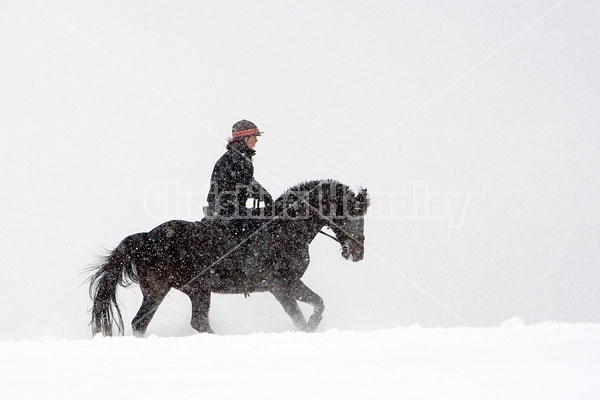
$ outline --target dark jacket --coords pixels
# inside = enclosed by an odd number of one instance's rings
[[[236,142],[228,144],[228,150],[215,164],[211,177],[211,186],[207,199],[209,206],[209,212],[213,215],[228,217],[247,216],[246,201],[251,196],[257,198],[260,191],[266,193],[265,189],[253,178],[254,170],[252,161],[255,151],[251,149],[243,142]],[[270,200],[270,195],[266,194]]]

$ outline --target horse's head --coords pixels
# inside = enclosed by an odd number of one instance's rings
[[[356,197],[349,191],[350,195],[346,197],[342,214],[330,219],[330,223],[328,224],[335,234],[342,247],[342,256],[355,262],[362,260],[364,256],[364,243],[365,239],[364,232],[364,216],[370,204],[366,189],[362,189]]]
[[[364,255],[364,216],[370,204],[366,189],[362,189],[356,196],[349,187],[333,180],[308,181],[291,188],[275,201],[274,216],[290,220],[311,221],[320,229],[323,225],[329,226],[334,232],[337,240],[342,246],[342,256],[353,261],[361,261]]]

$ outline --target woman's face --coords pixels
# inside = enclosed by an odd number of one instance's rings
[[[255,146],[257,142],[258,141],[257,136],[250,136],[245,139],[247,145],[250,149],[254,149]]]

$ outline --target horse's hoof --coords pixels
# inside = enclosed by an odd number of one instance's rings
[[[323,317],[322,316],[318,316],[312,315],[309,319],[308,324],[307,322],[307,327],[306,331],[310,332],[314,332],[318,327]]]
[[[134,337],[139,338],[145,338],[145,333],[140,331],[134,330],[133,333]]]
[[[196,330],[198,333],[202,333],[215,334],[211,327],[196,327],[192,326],[192,328]]]

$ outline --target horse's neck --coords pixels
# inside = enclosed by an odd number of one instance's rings
[[[301,219],[286,221],[286,229],[285,227],[286,234],[291,234],[294,238],[300,242],[304,242],[308,244],[317,236],[318,232],[322,229],[325,224],[323,221],[312,217],[305,219]]]
[[[311,223],[308,228],[307,235],[308,243],[311,243],[318,234],[321,229],[325,226],[325,223],[321,220],[312,220],[311,218]]]

